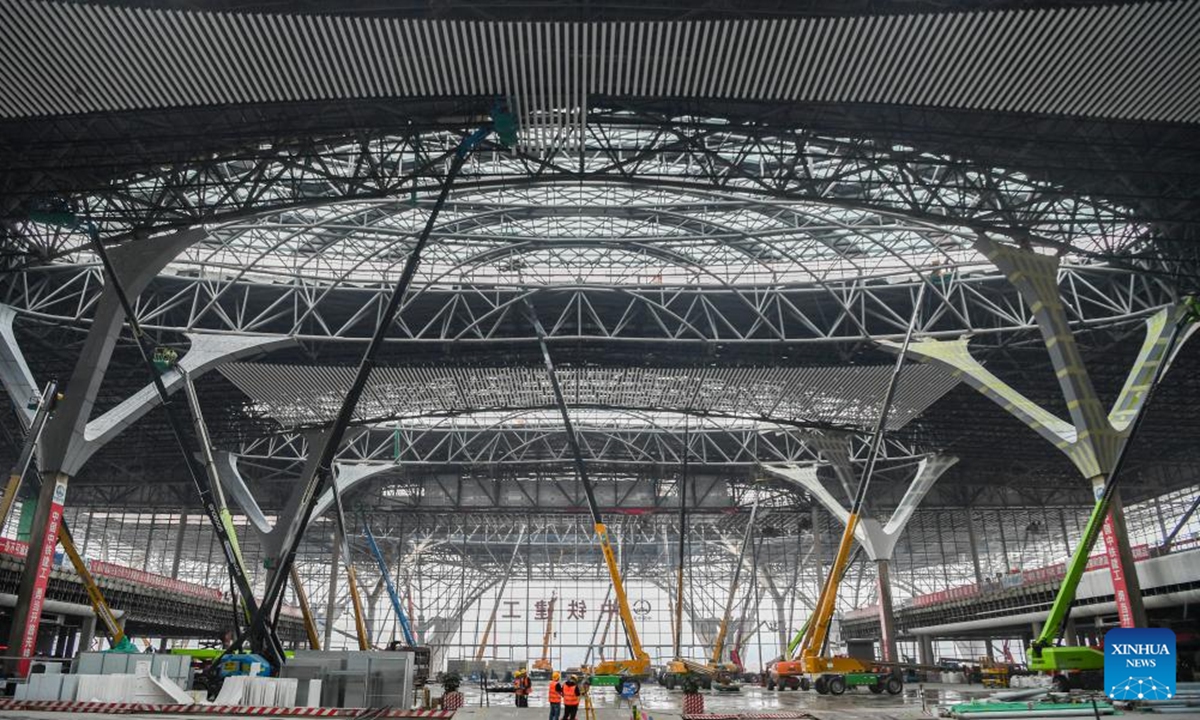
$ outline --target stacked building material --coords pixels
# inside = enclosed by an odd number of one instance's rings
[[[1008,702],[989,699],[957,704],[943,709],[942,716],[963,720],[1002,720],[1008,718],[1078,717],[1116,714],[1115,708],[1110,703],[1057,702],[1049,700],[1037,701],[1020,701]]]

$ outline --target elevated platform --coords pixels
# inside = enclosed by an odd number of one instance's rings
[[[951,638],[991,637],[1000,629],[1018,629],[1017,636],[1029,632],[1032,624],[1043,621],[1047,616],[1065,570],[1065,563],[1012,574],[982,586],[972,584],[918,597],[897,606],[895,614],[898,637],[907,638],[923,635]],[[1139,557],[1136,566],[1147,608],[1154,611],[1200,601],[1200,543],[1193,540],[1164,555],[1153,555],[1146,547],[1134,548]],[[1104,556],[1094,556],[1080,584],[1072,614],[1076,618],[1116,613],[1114,592]],[[842,636],[851,639],[879,639],[878,607],[872,606],[846,614],[842,620]]]
[[[123,615],[125,626],[130,635],[178,638],[216,638],[231,625],[232,606],[228,595],[221,590],[110,563],[90,560],[89,568],[110,606]],[[92,615],[87,593],[73,567],[58,552],[53,566],[46,596],[48,601],[61,603],[54,611],[60,615],[82,618]],[[0,537],[0,595],[16,595],[29,544]],[[285,644],[302,641],[305,636],[299,609],[286,607],[281,615],[280,634]],[[2,611],[10,612],[8,602]]]

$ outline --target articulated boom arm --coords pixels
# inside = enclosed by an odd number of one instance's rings
[[[615,554],[608,536],[606,526],[601,522],[597,522],[595,528],[610,575],[617,600],[619,614],[624,627],[631,652],[634,658],[640,661],[644,659],[648,662],[649,657],[641,645],[640,640],[629,605],[622,578],[620,574]],[[587,493],[590,503],[595,503],[591,493]],[[598,517],[598,509],[593,505],[593,514]]]
[[[417,644],[409,619],[403,608],[402,603],[382,553],[368,525],[364,524],[364,532],[371,552],[379,569],[395,613],[400,625],[405,642],[409,646],[416,646]]]
[[[854,544],[854,534],[864,507],[868,490],[880,452],[887,426],[888,418],[903,366],[917,323],[919,312],[913,313],[900,351],[897,356],[872,436],[866,463],[853,499],[834,561],[821,592],[813,615],[807,625],[801,645],[800,655],[806,671],[812,672],[817,669],[816,659],[822,652],[842,578],[851,560],[850,551]],[[926,285],[921,284],[914,307],[921,308]]]
[[[821,653],[835,607],[837,595],[843,575],[849,564],[850,550],[854,543],[854,532],[860,516],[856,511],[849,515],[834,561],[818,599],[814,614],[806,624],[803,638],[801,642],[801,658],[815,658]]]
[[[634,661],[640,672],[642,667],[649,672],[649,657],[641,645],[611,542],[599,508],[578,441],[574,431],[569,412],[546,341],[545,331],[530,301],[526,298],[524,302],[526,314],[535,331],[558,409],[562,418],[579,479],[583,489],[617,600],[619,613]]]
[[[553,593],[548,605],[547,616],[547,621],[543,639],[543,646],[540,660],[549,666],[549,654],[553,628],[554,610],[556,602],[556,595]]]
[[[804,622],[804,623],[795,636],[788,642],[786,657],[794,657],[798,648],[801,644],[811,622],[811,617]]]
[[[797,650],[800,646],[811,624],[812,618],[811,615],[804,623],[794,637],[792,638],[787,647],[787,657],[795,657]],[[860,544],[855,550],[849,561],[842,570],[842,579],[844,580],[845,575],[853,565],[862,552],[862,547]]]
[[[1075,597],[1076,592],[1094,546],[1111,505],[1109,496],[1102,496],[1096,503],[1085,527],[1081,540],[1072,557],[1049,614],[1039,635],[1031,644],[1034,650],[1054,645]]]

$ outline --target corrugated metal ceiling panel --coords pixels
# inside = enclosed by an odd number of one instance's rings
[[[507,96],[524,117],[531,145],[545,149],[583,131],[580,109],[590,96],[679,97],[882,103],[1184,122],[1200,122],[1200,0],[1178,0],[1121,5],[885,16],[701,22],[509,23],[159,10],[37,0],[0,0],[0,116],[17,117],[213,104],[406,96]]]

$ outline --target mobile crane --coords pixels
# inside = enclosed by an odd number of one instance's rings
[[[842,695],[849,688],[864,686],[877,693],[899,694],[903,688],[903,681],[896,672],[879,670],[857,658],[825,655],[825,646],[842,578],[850,564],[855,531],[865,504],[867,493],[881,449],[888,417],[906,356],[916,327],[917,315],[914,311],[893,368],[872,436],[862,477],[855,492],[835,558],[820,594],[813,614],[803,628],[797,656],[783,658],[768,669],[768,688],[787,686],[807,690],[810,686],[820,694]],[[914,307],[921,308],[926,285],[922,284]]]
[[[389,651],[405,651],[414,653],[414,682],[417,687],[424,686],[428,680],[431,664],[431,649],[418,643],[407,614],[403,608],[402,603],[382,553],[368,524],[364,522],[364,533],[370,550],[376,562],[403,635],[403,644],[395,640],[387,646]]]
[[[552,677],[553,668],[550,656],[550,643],[552,635],[554,612],[556,601],[556,594],[552,592],[552,596],[547,606],[547,620],[543,640],[541,656],[532,663],[530,678],[536,680],[548,680]]]
[[[1168,340],[1167,347],[1146,391],[1146,395],[1131,424],[1129,432],[1119,450],[1112,469],[1099,493],[1079,543],[1068,565],[1067,570],[1040,634],[1032,642],[1027,654],[1028,668],[1033,671],[1051,673],[1057,688],[1065,692],[1073,686],[1100,689],[1103,683],[1104,652],[1096,647],[1057,645],[1093,548],[1109,513],[1121,470],[1133,439],[1171,361],[1175,347],[1187,326],[1200,319],[1200,305],[1193,296],[1185,300],[1188,310],[1176,323]]]
[[[570,415],[549,350],[544,329],[531,302],[526,297],[523,302],[525,312],[535,331],[556,404],[560,412],[580,483],[583,488],[599,545],[608,570],[631,657],[624,660],[602,660],[591,669],[591,685],[616,687],[620,695],[635,695],[640,691],[641,681],[651,676],[650,657],[642,647],[613,548],[596,499]]]

